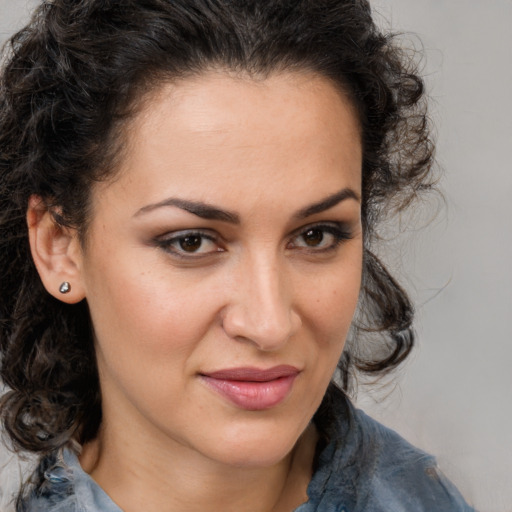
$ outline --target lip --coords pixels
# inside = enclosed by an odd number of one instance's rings
[[[281,365],[266,369],[247,367],[224,369],[212,372],[199,374],[208,387],[218,393],[236,406],[246,410],[265,410],[279,405],[291,392],[295,379],[299,374],[301,370],[289,365]]]

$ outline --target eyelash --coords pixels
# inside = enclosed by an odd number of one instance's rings
[[[317,231],[322,233],[322,243],[326,233],[327,234],[333,236],[333,241],[326,247],[322,248],[310,247],[304,247],[304,249],[312,253],[326,253],[335,250],[342,243],[352,238],[352,234],[343,223],[333,223],[325,224],[325,223],[324,223],[310,225],[305,228],[301,228],[299,232],[292,237],[292,239],[296,239],[300,237],[304,237],[307,233]]]
[[[159,238],[155,241],[157,246],[176,257],[189,260],[201,258],[219,252],[224,252],[224,249],[219,249],[205,253],[188,253],[182,249],[180,250],[173,247],[182,241],[198,237],[201,241],[199,247],[201,247],[205,240],[209,241],[217,245],[219,244],[218,237],[216,237],[201,231],[189,230],[191,231],[184,231],[173,233],[171,237],[166,236]]]
[[[166,235],[155,240],[155,245],[176,257],[186,260],[193,260],[211,256],[212,254],[226,252],[221,248],[211,251],[198,253],[194,252],[187,253],[183,248],[180,249],[175,247],[182,242],[195,238],[199,239],[198,250],[203,245],[205,240],[219,246],[219,237],[199,230],[187,230],[173,233],[171,236]],[[305,236],[309,232],[318,232],[322,234],[321,243],[323,242],[326,234],[333,237],[332,242],[326,247],[318,248],[314,246],[308,247],[305,241],[303,246],[294,246],[300,250],[303,250],[310,254],[324,254],[336,250],[341,243],[352,238],[352,234],[343,223],[332,222],[334,223],[323,223],[310,225],[302,228],[290,237],[292,241]],[[287,248],[291,247],[289,242]]]

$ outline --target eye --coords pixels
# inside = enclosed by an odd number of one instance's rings
[[[319,252],[324,252],[334,249],[344,241],[353,238],[351,234],[343,225],[336,223],[331,224],[323,224],[310,226],[300,231],[291,241],[288,247],[302,249]]]
[[[324,240],[324,232],[322,229],[314,228],[310,229],[303,234],[302,237],[306,245],[310,247],[316,247],[321,245]]]
[[[167,252],[182,258],[192,258],[206,256],[213,253],[224,251],[216,237],[212,235],[201,232],[183,231],[184,232],[173,233],[160,237],[156,240],[156,244]]]
[[[177,242],[180,248],[186,252],[191,253],[198,252],[203,244],[203,237],[194,233],[193,235],[189,235],[178,239]]]

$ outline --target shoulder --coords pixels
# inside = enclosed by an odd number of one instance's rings
[[[392,430],[374,420],[356,408],[344,397],[344,403],[339,403],[338,412],[330,433],[331,440],[319,456],[318,467],[308,489],[310,501],[304,512],[325,512],[329,511],[358,512],[368,511],[377,512],[433,512],[468,512],[475,511],[464,500],[455,487],[440,471],[434,457],[413,446]]]
[[[70,512],[76,512],[77,509],[74,490],[73,473],[73,469],[67,466],[64,461],[61,453],[55,452],[42,458],[32,476],[30,490],[18,503],[17,508],[17,512],[37,512],[41,511],[62,512],[66,510]]]
[[[370,477],[367,482],[367,507],[372,510],[421,511],[452,512],[461,511],[472,511],[456,488],[441,472],[434,457],[413,446],[394,431],[377,422],[361,411],[353,409],[354,418],[361,431],[361,442],[360,447],[367,457],[364,461],[364,467],[369,470]],[[382,506],[383,502],[389,505]]]
[[[82,470],[76,454],[72,449],[66,449],[50,454],[42,459],[32,478],[33,484],[28,494],[18,503],[17,512],[121,512],[121,511],[91,477]]]

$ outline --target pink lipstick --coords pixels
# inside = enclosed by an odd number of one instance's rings
[[[200,375],[209,387],[223,396],[233,404],[243,409],[250,410],[265,410],[278,405],[289,395],[295,379],[300,372],[297,368],[289,365],[281,365],[266,369],[247,367],[225,369]]]

